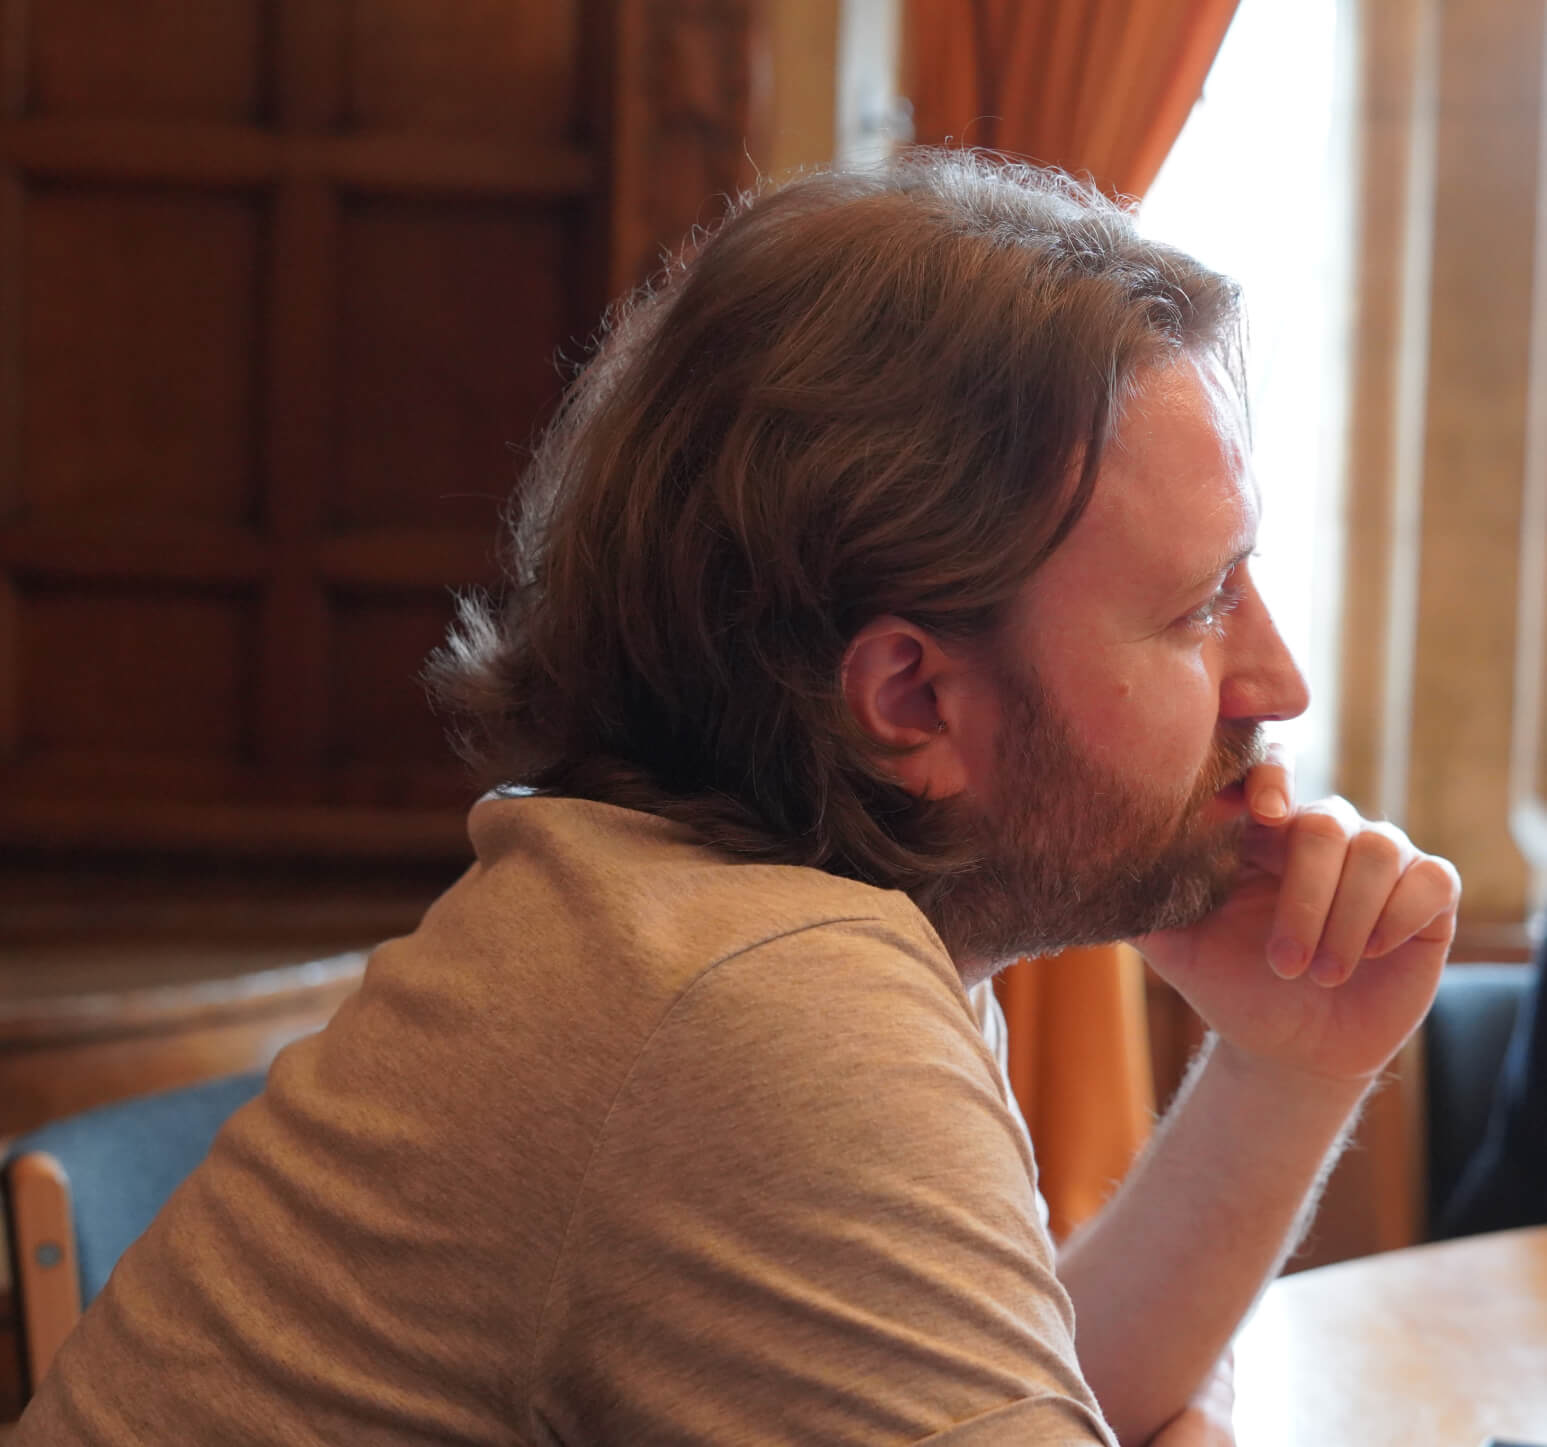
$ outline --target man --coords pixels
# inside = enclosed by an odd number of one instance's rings
[[[1002,1443],[1218,1441],[1204,1388],[1235,1327],[1288,1248],[1318,1177],[1362,1096],[1428,1007],[1455,922],[1455,870],[1337,800],[1299,808],[1260,725],[1301,712],[1306,692],[1250,577],[1258,511],[1240,402],[1235,289],[1184,256],[1138,239],[1127,216],[1065,178],[973,157],[920,153],[875,176],[813,175],[742,208],[665,285],[618,320],[542,443],[520,495],[510,594],[499,615],[474,604],[432,670],[442,697],[465,711],[467,745],[504,789],[471,813],[476,862],[409,938],[385,944],[327,1032],[291,1048],[87,1313],[21,1428],[17,1447],[46,1442]],[[1032,1155],[972,1009],[993,971],[1017,954],[1131,936],[1217,1032],[1158,1134],[1106,1211],[1056,1257],[1037,1213]]]

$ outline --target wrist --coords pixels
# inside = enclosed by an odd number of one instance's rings
[[[1225,1038],[1211,1032],[1206,1047],[1208,1068],[1231,1081],[1234,1087],[1252,1093],[1268,1092],[1274,1098],[1290,1099],[1305,1105],[1323,1105],[1331,1112],[1352,1113],[1380,1080],[1381,1074],[1337,1076],[1298,1066],[1241,1049]]]

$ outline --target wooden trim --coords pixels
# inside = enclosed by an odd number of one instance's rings
[[[646,44],[647,26],[644,11],[646,0],[618,0],[611,50],[606,56],[610,68],[607,89],[611,98],[608,146],[609,207],[607,245],[609,264],[606,286],[609,297],[625,296],[640,282],[639,261],[646,248],[661,241],[646,234],[645,221],[646,204],[644,171],[636,151],[650,127],[645,88],[640,75]]]
[[[280,0],[274,19],[274,119],[280,129],[293,132],[330,130],[336,125],[342,109],[345,51],[348,40],[347,13],[340,0]]]
[[[28,0],[0,0],[0,118],[19,116],[25,113],[28,101],[27,90]]]
[[[267,542],[247,529],[168,518],[158,521],[138,520],[132,536],[113,528],[111,516],[84,518],[56,511],[45,520],[0,524],[0,566],[32,577],[104,578],[214,586],[256,584],[274,568],[274,551]]]
[[[576,259],[581,283],[575,295],[582,333],[588,335],[614,296],[609,268],[615,156],[611,140],[616,99],[611,81],[615,66],[617,0],[578,0],[581,31],[576,84],[585,103],[573,107],[577,126],[571,139],[593,159],[593,178],[588,196],[582,201],[583,224],[581,250]]]
[[[320,995],[336,993],[340,1001],[357,987],[368,955],[358,950],[326,959],[201,981],[13,1002],[0,1009],[0,1040],[9,1052],[35,1046],[55,1047],[62,1041],[109,1040],[207,1029],[229,1018],[246,1022],[316,1003]]]
[[[20,750],[19,641],[19,605],[15,589],[9,579],[0,573],[0,767],[14,762]]]
[[[278,968],[366,947],[414,931],[427,909],[466,865],[466,859],[379,865],[363,871],[354,861],[262,861],[236,875],[219,860],[206,860],[201,869],[173,872],[157,861],[126,868],[120,860],[73,858],[68,875],[39,864],[0,877],[0,916],[5,922],[0,948],[1,1009],[16,1010],[25,992],[68,993],[72,980],[112,978],[116,990],[195,977],[211,978]]]
[[[575,146],[553,144],[536,147],[522,144],[518,136],[499,142],[403,133],[347,135],[281,135],[250,126],[28,118],[0,128],[0,160],[29,173],[101,181],[254,188],[291,180],[323,180],[349,189],[435,194],[466,193],[523,198],[587,198],[594,183],[596,167],[592,153]]]
[[[328,623],[326,601],[312,564],[333,457],[329,420],[334,415],[338,217],[334,192],[318,179],[303,179],[284,185],[275,202],[268,336],[273,386],[268,403],[267,475],[264,490],[278,567],[264,599],[256,724],[260,757],[274,772],[279,797],[298,801],[315,795],[328,726]]]
[[[483,531],[439,532],[429,533],[407,528],[386,528],[352,533],[324,540],[317,549],[320,569],[329,582],[350,585],[412,588],[443,587],[493,580],[500,574],[496,556],[497,538]]]
[[[28,1377],[34,1389],[44,1377],[57,1352],[82,1312],[79,1271],[68,1178],[59,1162],[45,1152],[31,1152],[12,1159],[5,1167],[16,1250],[16,1265]]]
[[[0,165],[0,522],[20,509],[22,493],[21,464],[21,428],[23,379],[22,356],[22,318],[25,291],[24,192],[20,179]]]
[[[26,576],[74,579],[114,579],[218,587],[255,585],[279,572],[283,553],[270,539],[243,528],[168,518],[158,523],[139,519],[133,539],[110,527],[111,519],[83,518],[77,523],[70,515],[55,513],[46,520],[0,524],[0,566]],[[367,529],[334,536],[317,536],[307,527],[306,560],[327,582],[369,587],[438,588],[497,578],[496,537],[482,531],[434,531],[394,527]],[[280,441],[276,424],[274,447],[298,466],[300,449]]]
[[[307,857],[355,856],[360,858],[434,861],[466,859],[469,855],[464,812],[291,805],[205,805],[172,803],[140,804],[129,810],[121,802],[87,799],[78,801],[0,801],[0,844],[27,846],[33,849],[90,847],[105,850],[212,849],[235,856],[289,854]]]

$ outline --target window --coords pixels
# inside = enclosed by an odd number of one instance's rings
[[[1142,205],[1139,222],[1147,234],[1174,243],[1243,284],[1249,329],[1247,359],[1255,466],[1263,497],[1262,556],[1253,568],[1282,631],[1310,681],[1314,701],[1305,719],[1273,729],[1299,756],[1299,791],[1304,798],[1329,792],[1333,775],[1342,554],[1341,496],[1347,388],[1347,303],[1352,244],[1351,88],[1353,19],[1351,0],[1242,0],[1204,90],[1175,148]]]

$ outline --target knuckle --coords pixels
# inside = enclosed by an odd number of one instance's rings
[[[1356,852],[1362,862],[1375,867],[1385,873],[1399,873],[1406,851],[1401,842],[1389,832],[1372,826],[1356,836],[1350,848]]]
[[[1346,821],[1338,816],[1338,812],[1319,806],[1303,811],[1296,822],[1297,833],[1310,840],[1319,843],[1344,845],[1348,842],[1350,831]]]
[[[1409,872],[1417,877],[1425,885],[1459,900],[1462,884],[1458,871],[1449,860],[1439,856],[1423,855],[1413,863]]]

